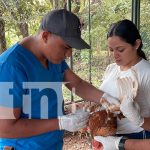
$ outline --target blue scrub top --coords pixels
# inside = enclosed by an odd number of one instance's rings
[[[53,87],[53,83],[58,82],[57,87],[54,87],[59,89],[59,94],[62,95],[62,84],[64,75],[64,71],[69,68],[65,61],[63,61],[59,64],[54,64],[48,61],[48,68],[46,69],[32,53],[21,45],[17,43],[11,47],[4,52],[0,56],[0,106],[10,107],[15,108],[19,108],[22,110],[21,117],[26,118],[38,119],[42,118],[41,113],[42,109],[41,104],[41,99],[44,94],[47,100],[44,106],[46,107],[47,112],[45,116],[50,119],[53,118],[57,118],[59,109],[58,106],[58,98],[57,94],[54,89],[50,88]],[[5,138],[0,138],[0,150],[5,146],[12,146],[18,150],[32,150],[30,149],[39,150],[61,150],[63,145],[63,131],[56,130],[58,131],[54,131],[27,138],[17,138],[13,139]],[[39,88],[35,84],[31,89],[31,86],[24,86],[23,82],[24,84],[30,82],[32,86],[32,82],[37,83],[42,83],[38,85],[41,86],[45,83],[45,85],[52,84],[52,86],[44,88]],[[9,91],[3,88],[6,82],[6,87],[10,87],[10,83],[12,83],[11,87],[12,87]],[[25,106],[30,103],[30,112],[28,115],[28,106]],[[63,112],[63,106],[61,106],[61,112]],[[10,94],[7,97],[7,91]],[[27,96],[25,100],[24,96]],[[13,101],[12,99],[13,96]]]

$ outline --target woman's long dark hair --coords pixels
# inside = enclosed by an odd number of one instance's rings
[[[137,39],[140,39],[141,41],[141,43],[138,49],[137,48],[137,52],[138,56],[139,56],[145,59],[146,61],[147,59],[145,54],[142,50],[142,47],[143,45],[141,37],[139,32],[137,28],[133,22],[129,20],[125,19],[126,20],[117,21],[119,22],[114,23],[111,25],[107,35],[107,38],[114,36],[118,36],[126,42],[132,45],[133,47],[135,44]]]

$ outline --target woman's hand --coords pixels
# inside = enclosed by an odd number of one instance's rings
[[[121,111],[125,117],[126,117],[137,126],[142,126],[143,122],[144,124],[144,119],[141,115],[140,108],[137,102],[135,101],[134,100],[137,94],[138,86],[138,82],[136,72],[132,69],[133,78],[129,77],[122,78],[118,78],[118,85],[120,96],[121,103],[120,108]]]
[[[99,142],[102,143],[104,150],[118,150],[119,149],[118,146],[120,141],[122,137],[109,136],[105,137],[99,136],[95,136],[94,139]]]

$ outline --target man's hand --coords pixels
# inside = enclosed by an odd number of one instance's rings
[[[120,106],[120,109],[124,116],[126,117],[137,126],[142,126],[144,122],[144,118],[142,117],[140,112],[140,108],[136,101],[133,101],[133,99],[125,96],[123,101],[122,102]]]
[[[120,141],[122,137],[106,136],[108,137],[96,136],[95,135],[94,139],[99,142],[102,143],[104,150],[119,150],[118,146]]]
[[[89,112],[79,109],[81,110],[77,110],[75,113],[71,113],[67,115],[61,116],[58,117],[59,122],[59,126],[60,130],[66,130],[72,132],[74,132],[80,130],[82,128],[86,127],[88,120],[89,116]]]

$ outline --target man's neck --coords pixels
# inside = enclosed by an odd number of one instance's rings
[[[36,37],[37,36],[29,36],[25,38],[20,42],[20,44],[32,53],[40,62],[45,68],[48,68],[48,62],[46,58],[44,56],[41,51],[41,45],[38,44],[40,43]]]

